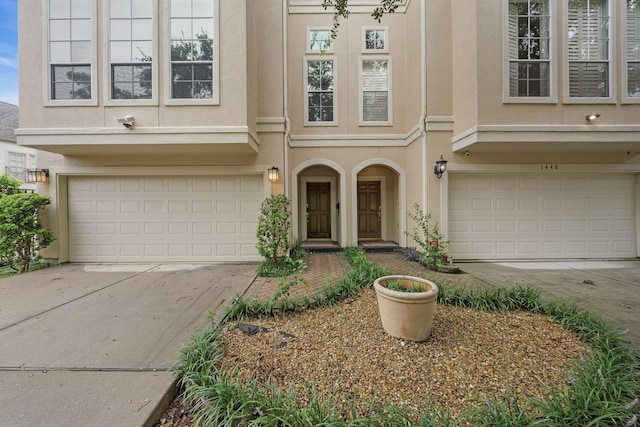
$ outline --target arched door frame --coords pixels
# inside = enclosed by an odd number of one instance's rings
[[[351,222],[352,226],[351,231],[351,244],[355,246],[358,242],[357,215],[357,192],[358,174],[367,167],[375,165],[380,165],[388,167],[398,174],[399,196],[399,245],[406,248],[406,236],[404,232],[406,228],[406,172],[396,163],[390,160],[382,158],[374,158],[362,162],[353,168],[351,175]]]
[[[340,197],[339,202],[340,209],[337,213],[340,226],[338,242],[342,247],[347,244],[347,217],[345,213],[345,209],[347,205],[346,192],[346,172],[339,164],[327,159],[317,158],[307,160],[301,163],[292,170],[291,175],[291,194],[293,195],[292,206],[292,227],[294,239],[300,236],[300,216],[301,212],[300,207],[301,196],[298,181],[299,174],[304,170],[312,166],[326,166],[336,171],[339,176]],[[336,191],[337,189],[331,191]]]

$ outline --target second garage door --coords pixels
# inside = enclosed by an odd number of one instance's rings
[[[69,232],[69,259],[76,262],[234,261],[259,260],[256,248],[256,229],[261,203],[264,195],[262,175],[235,176],[117,177],[96,177],[74,176],[68,178]]]
[[[565,258],[623,258],[636,256],[634,223],[635,207],[635,177],[631,175],[603,176],[521,176],[474,174],[450,174],[449,179],[449,229],[450,251],[454,259],[542,259]]]

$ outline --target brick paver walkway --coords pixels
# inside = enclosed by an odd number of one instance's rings
[[[305,281],[292,287],[290,291],[290,297],[296,299],[316,294],[320,292],[328,285],[334,284],[341,279],[345,272],[349,270],[350,266],[343,253],[338,252],[334,253],[314,253],[309,255],[307,259],[308,268],[303,272],[296,275]],[[373,252],[367,254],[367,258],[378,265],[386,268],[393,274],[411,275],[425,278],[436,282],[455,285],[462,284],[469,286],[482,286],[487,284],[474,277],[466,274],[447,274],[430,271],[417,263],[406,260],[402,254],[397,252]],[[257,277],[244,295],[248,299],[268,300],[278,289],[278,285],[295,279],[296,274],[285,278],[273,278]]]

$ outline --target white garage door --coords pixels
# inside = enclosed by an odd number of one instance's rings
[[[577,258],[620,258],[636,256],[634,223],[635,205],[634,199],[635,181],[633,175],[609,176],[523,176],[463,174],[449,174],[449,229],[450,251],[454,259],[522,259]]]
[[[220,261],[259,260],[256,249],[256,228],[261,202],[264,196],[262,175],[243,176],[145,177],[68,177],[69,234],[69,259],[76,262],[151,261]]]

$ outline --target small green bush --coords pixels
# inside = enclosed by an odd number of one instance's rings
[[[10,266],[18,273],[25,273],[33,261],[37,259],[39,250],[45,248],[55,240],[53,232],[41,226],[40,215],[44,207],[51,202],[50,198],[36,193],[21,193],[10,195],[0,196],[0,263]]]
[[[413,203],[415,212],[408,214],[408,217],[414,221],[418,227],[414,227],[411,233],[405,231],[405,234],[413,240],[420,248],[418,252],[419,262],[431,270],[437,270],[439,265],[445,262],[447,258],[446,249],[449,241],[444,240],[444,235],[440,233],[439,226],[437,223],[432,227],[430,226],[431,214],[423,211],[417,203]]]

